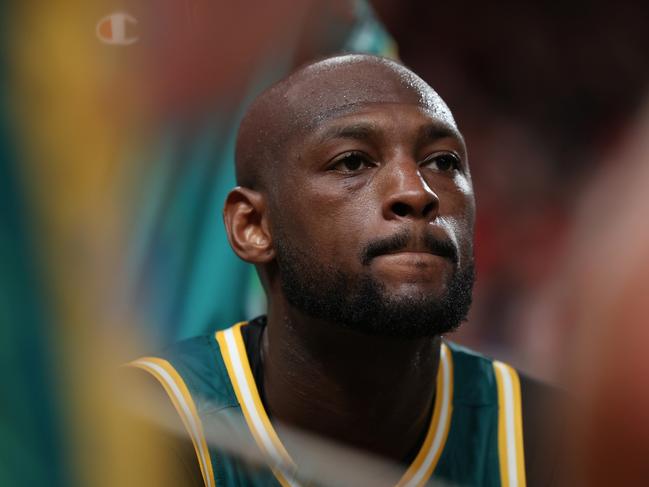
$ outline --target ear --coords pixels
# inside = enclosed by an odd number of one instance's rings
[[[227,196],[223,212],[223,216],[229,242],[232,248],[241,259],[254,264],[262,264],[271,261],[275,256],[272,240],[268,226],[267,207],[265,197],[259,192],[239,186],[234,188]]]

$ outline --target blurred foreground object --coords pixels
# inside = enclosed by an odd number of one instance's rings
[[[550,325],[554,332],[555,345],[563,358],[562,366],[567,368],[566,385],[573,394],[566,450],[568,466],[566,486],[640,486],[649,483],[649,463],[645,460],[649,449],[649,326],[649,227],[646,214],[649,206],[649,107],[646,106],[620,150],[613,151],[607,156],[608,162],[582,202],[571,244],[564,263],[564,271],[557,282],[555,318]]]
[[[223,2],[160,2],[148,6],[136,1],[57,1],[3,6],[1,174],[2,178],[2,317],[2,362],[10,371],[0,427],[5,451],[0,469],[1,485],[164,485],[170,478],[150,432],[139,432],[116,408],[115,400],[122,392],[114,383],[114,369],[150,344],[151,335],[163,342],[174,335],[147,309],[133,309],[131,295],[136,280],[142,293],[152,281],[171,286],[173,295],[151,292],[170,324],[179,316],[166,307],[185,309],[184,298],[191,302],[193,269],[211,271],[194,244],[200,240],[211,251],[212,239],[201,240],[205,229],[219,228],[219,170],[227,166],[228,138],[245,93],[236,90],[255,84],[255,75],[266,70],[270,51],[286,62],[272,66],[286,72],[302,47],[298,31],[309,13],[320,34],[337,39],[335,43],[316,44],[317,49],[339,49],[342,37],[371,47],[379,36],[359,36],[352,1],[336,4],[346,22],[334,24],[334,17],[313,15],[326,2],[230,4]],[[226,260],[212,277],[236,289],[249,283],[246,272],[228,274],[226,267],[236,257],[218,254]],[[199,280],[201,302],[219,306],[212,283]],[[151,271],[162,261],[179,274]],[[136,335],[142,330],[154,331],[146,340]],[[163,250],[168,242],[178,244],[170,254]],[[128,38],[135,41],[122,44],[104,41]],[[189,307],[202,320],[203,308]],[[134,464],[135,452],[147,462]],[[141,272],[151,277],[130,279]]]

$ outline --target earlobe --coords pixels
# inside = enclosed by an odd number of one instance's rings
[[[237,255],[245,261],[256,264],[266,263],[272,260],[275,256],[267,218],[267,207],[264,195],[256,191],[239,186],[233,189],[227,196],[223,212],[223,217],[230,245]]]

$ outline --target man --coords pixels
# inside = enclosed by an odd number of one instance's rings
[[[402,465],[399,486],[424,485],[431,479],[458,485],[526,485],[526,479],[547,483],[553,468],[539,460],[538,441],[529,441],[527,427],[536,423],[534,408],[527,408],[528,401],[537,406],[541,386],[520,378],[513,369],[441,340],[464,320],[469,308],[474,277],[472,239],[475,206],[465,144],[446,103],[421,79],[397,62],[366,55],[348,55],[321,60],[300,70],[261,94],[248,110],[239,130],[236,152],[237,185],[227,197],[223,214],[230,244],[239,257],[256,266],[268,298],[268,316],[174,346],[161,357],[140,359],[133,364],[153,374],[164,386],[188,428],[198,459],[187,475],[197,479],[199,466],[205,485],[301,485],[299,465],[274,426],[284,424]],[[216,421],[232,425],[232,418],[242,415],[263,456],[269,459],[269,469],[254,469],[209,445],[203,430]]]

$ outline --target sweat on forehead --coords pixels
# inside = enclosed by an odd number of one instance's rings
[[[307,65],[277,83],[257,97],[248,110],[240,126],[236,148],[236,172],[238,184],[254,188],[267,182],[265,176],[278,164],[282,162],[288,142],[294,137],[302,135],[330,117],[361,105],[372,103],[412,103],[426,109],[431,115],[453,128],[457,128],[452,114],[443,100],[429,85],[414,73],[399,63],[386,58],[362,54],[348,54],[329,58]]]

